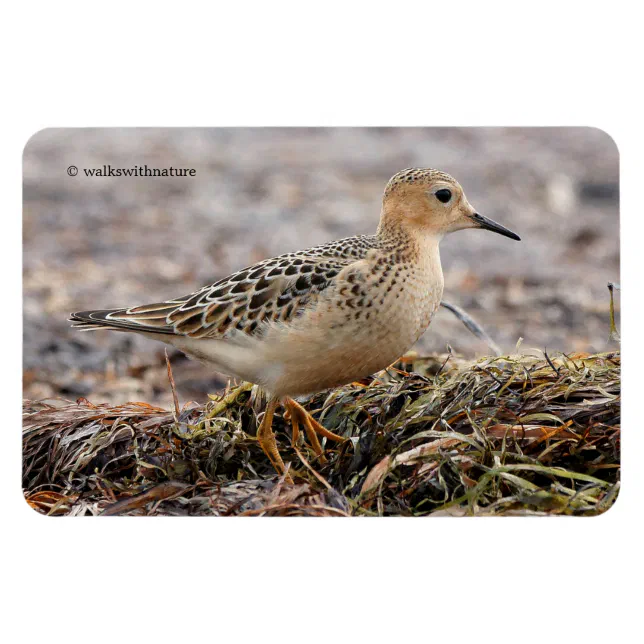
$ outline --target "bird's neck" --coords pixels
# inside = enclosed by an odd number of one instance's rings
[[[377,237],[383,251],[390,251],[415,263],[437,263],[440,268],[439,244],[442,237],[437,235],[430,231],[426,231],[415,227],[407,227],[399,222],[382,217],[377,232]]]

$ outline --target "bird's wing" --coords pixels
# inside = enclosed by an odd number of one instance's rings
[[[365,236],[333,242],[313,248],[268,259],[241,270],[215,283],[188,295],[163,302],[128,308],[77,312],[69,318],[78,327],[86,330],[109,328],[116,330],[189,336],[195,338],[221,338],[239,331],[252,335],[261,333],[263,322],[288,321],[323,292],[342,269],[365,256],[373,246],[373,238]]]

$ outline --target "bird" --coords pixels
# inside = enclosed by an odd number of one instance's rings
[[[427,329],[440,304],[445,287],[438,245],[446,234],[469,228],[485,229],[518,241],[520,236],[476,211],[470,204],[460,184],[450,174],[431,168],[407,168],[393,175],[384,189],[379,223],[375,234],[354,236],[260,261],[187,295],[160,302],[131,307],[73,312],[68,319],[80,330],[107,329],[135,333],[164,342],[221,373],[258,385],[267,394],[266,410],[257,430],[257,441],[277,472],[292,482],[278,448],[272,427],[275,410],[281,403],[292,425],[292,444],[299,438],[301,424],[322,463],[325,455],[317,435],[338,442],[346,440],[318,423],[295,399],[363,379],[390,366],[406,353]]]

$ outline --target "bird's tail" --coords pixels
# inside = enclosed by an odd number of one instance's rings
[[[154,333],[167,334],[173,332],[173,328],[167,324],[165,317],[166,311],[161,311],[157,304],[155,310],[143,311],[145,307],[98,310],[85,311],[72,313],[68,319],[72,323],[72,327],[85,331],[104,329],[127,332]]]

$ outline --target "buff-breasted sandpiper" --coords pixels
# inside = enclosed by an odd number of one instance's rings
[[[218,371],[260,385],[268,395],[268,404],[257,434],[258,442],[278,472],[283,473],[285,468],[272,429],[273,413],[281,401],[289,412],[296,440],[301,422],[317,454],[323,455],[316,433],[335,441],[344,440],[318,423],[292,398],[356,381],[388,367],[413,346],[427,328],[441,301],[444,285],[438,245],[445,234],[467,228],[484,228],[519,241],[517,234],[477,213],[468,201],[459,183],[446,173],[432,169],[411,168],[395,174],[385,188],[379,226],[375,235],[350,237],[259,262],[188,295],[161,302],[129,308],[75,312],[70,319],[79,329],[107,329],[136,332],[169,344]]]

